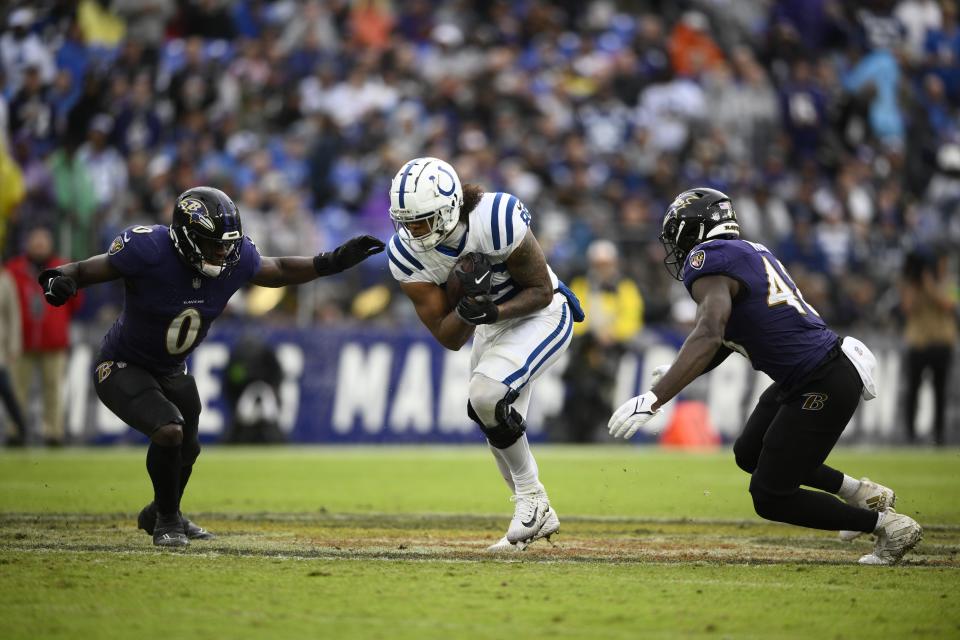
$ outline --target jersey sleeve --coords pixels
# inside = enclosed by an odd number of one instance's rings
[[[486,221],[488,233],[484,233],[485,240],[489,245],[484,252],[491,258],[493,262],[505,261],[522,242],[529,228],[531,221],[531,216],[525,205],[516,196],[506,193],[496,193],[490,209],[490,219]]]
[[[398,236],[394,235],[387,244],[387,250],[388,261],[392,275],[398,282],[405,283],[423,282],[437,284],[427,276],[425,267],[412,251],[401,242]]]
[[[260,269],[261,263],[261,255],[256,245],[248,236],[244,236],[241,247],[240,264],[246,277],[245,280],[250,281],[256,276]]]
[[[107,252],[107,257],[111,266],[121,273],[122,277],[134,277],[150,267],[159,263],[161,259],[160,246],[158,240],[166,240],[163,226],[134,226],[126,229],[112,241]]]
[[[688,291],[692,292],[693,283],[701,277],[709,275],[726,275],[740,279],[731,269],[733,261],[724,245],[713,242],[709,242],[697,246],[687,255],[683,269],[683,282]]]

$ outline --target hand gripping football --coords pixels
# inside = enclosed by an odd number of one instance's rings
[[[463,296],[475,297],[489,294],[492,282],[492,267],[488,259],[485,255],[477,253],[467,253],[459,258],[448,276],[445,289],[448,303],[451,309],[455,307]]]

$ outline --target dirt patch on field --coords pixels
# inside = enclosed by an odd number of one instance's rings
[[[186,553],[303,558],[479,561],[762,564],[779,563],[851,564],[873,547],[868,535],[850,544],[839,541],[835,534],[763,522],[588,518],[564,518],[561,531],[549,541],[539,540],[523,552],[488,553],[485,548],[500,538],[507,522],[502,517],[453,515],[315,514],[197,514],[191,517],[219,535],[217,541],[195,541]],[[133,514],[0,514],[0,549],[129,552],[155,552],[148,537],[136,528]],[[907,558],[905,564],[960,568],[960,526],[927,526],[923,543]]]

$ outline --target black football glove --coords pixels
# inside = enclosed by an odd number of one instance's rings
[[[464,296],[457,305],[456,310],[457,315],[465,322],[472,325],[491,324],[497,322],[499,315],[499,310],[496,304],[486,296],[477,298]]]
[[[63,275],[61,271],[57,269],[46,269],[38,276],[38,281],[43,289],[45,299],[50,305],[59,307],[65,304],[72,297],[76,295],[77,291],[77,284],[71,277]]]
[[[469,255],[473,265],[473,270],[469,272],[464,271],[463,267],[466,260],[459,260],[455,266],[454,271],[461,284],[464,297],[477,297],[489,294],[492,283],[492,267],[486,255],[473,253]]]
[[[322,276],[339,273],[354,266],[369,257],[383,251],[385,247],[384,243],[375,237],[368,235],[363,235],[352,238],[331,252],[324,252],[314,257],[314,267],[318,274]]]

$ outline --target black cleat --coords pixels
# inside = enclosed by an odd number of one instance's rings
[[[155,523],[153,535],[153,542],[155,546],[174,548],[181,548],[189,545],[189,541],[185,533],[182,520],[178,516],[165,517],[158,515]]]
[[[212,540],[216,538],[216,536],[202,527],[194,523],[180,514],[186,535],[190,540]]]
[[[150,535],[153,535],[155,522],[157,518],[158,510],[155,502],[151,502],[141,510],[138,516],[138,528],[143,530]],[[202,527],[194,523],[178,512],[183,525],[185,534],[189,539],[212,540],[216,538],[216,536]]]
[[[149,535],[153,535],[155,525],[158,512],[156,503],[152,501],[141,510],[137,520],[138,528],[145,531]]]

